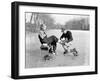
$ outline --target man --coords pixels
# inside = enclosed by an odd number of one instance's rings
[[[64,54],[68,53],[70,50],[69,48],[72,44],[73,39],[71,31],[67,30],[64,29],[66,28],[61,28],[62,36],[61,34],[60,41],[61,39],[60,43],[64,49]]]

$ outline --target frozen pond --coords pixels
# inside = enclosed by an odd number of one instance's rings
[[[85,65],[89,65],[89,61],[90,47],[89,49],[90,45],[90,39],[89,41],[90,37],[89,39],[90,35],[89,37],[89,31],[72,30],[72,34],[74,39],[73,44],[75,48],[79,51],[79,56],[76,56],[76,57],[71,54],[66,54],[64,57],[63,53],[64,51],[62,47],[58,42],[57,47],[57,55],[52,55],[53,58],[50,60],[44,61],[43,58],[44,54],[45,55],[49,53],[46,51],[41,51],[40,49],[40,45],[41,45],[39,40],[38,38],[38,34],[36,33],[30,33],[28,34],[27,32],[26,37],[26,54],[25,58],[26,56],[25,61],[26,59],[25,63],[25,67],[28,68],[44,67],[48,67],[63,66],[78,66]],[[59,38],[60,38],[61,34],[61,31],[59,30],[54,30],[56,29],[47,31],[47,35],[49,36],[54,35]]]

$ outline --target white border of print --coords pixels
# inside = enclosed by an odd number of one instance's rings
[[[20,76],[27,75],[33,75],[48,74],[63,73],[67,73],[82,72],[86,72],[95,71],[95,66],[94,68],[95,64],[95,11],[93,10],[83,9],[79,9],[65,8],[67,9],[63,8],[57,8],[47,7],[31,6],[19,6],[19,74]],[[76,13],[80,14],[89,15],[90,17],[90,62],[88,66],[81,66],[65,67],[56,67],[44,68],[40,69],[42,68],[30,68],[25,69],[25,12],[32,12],[32,11],[36,12],[53,13],[61,13],[74,14],[78,14]]]

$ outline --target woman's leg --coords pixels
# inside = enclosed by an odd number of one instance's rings
[[[51,44],[51,50],[55,53],[57,45],[58,39],[56,36],[53,35],[47,38],[48,41],[47,41],[50,46]]]
[[[53,36],[50,37],[53,39],[53,40],[51,44],[53,46],[53,50],[54,54],[56,51],[58,39],[57,37],[53,35]]]
[[[57,44],[58,43],[54,42],[51,44],[53,47],[53,52],[55,53],[56,52]]]
[[[48,36],[46,40],[49,45],[50,42],[50,44],[54,42],[57,43],[58,42],[58,38],[55,36],[53,35],[49,37]]]
[[[52,35],[52,36],[45,38],[44,39],[44,40],[48,45],[50,48],[49,52],[50,51],[51,53],[52,49],[54,53],[56,50],[57,44],[56,43],[58,42],[58,38],[56,36]]]

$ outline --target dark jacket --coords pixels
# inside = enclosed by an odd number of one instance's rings
[[[67,32],[62,34],[60,38],[60,41],[63,37],[64,38],[66,39],[67,37],[68,41],[69,42],[73,40],[73,39],[71,31],[67,31]]]

